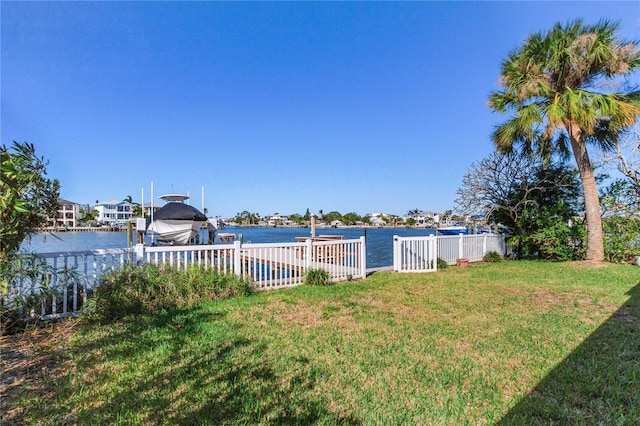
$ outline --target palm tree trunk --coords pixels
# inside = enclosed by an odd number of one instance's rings
[[[604,261],[604,245],[601,214],[600,213],[599,195],[594,172],[590,162],[587,150],[582,135],[582,133],[578,125],[574,124],[569,126],[569,133],[573,152],[582,182],[586,216],[587,228],[587,245],[586,260],[590,261],[599,262]]]

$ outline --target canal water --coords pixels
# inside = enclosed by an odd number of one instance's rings
[[[127,248],[127,232],[64,232],[62,233],[40,233],[34,235],[23,243],[21,247],[22,251],[30,253],[37,253],[118,248]],[[343,235],[345,239],[357,239],[362,236],[366,236],[367,268],[373,268],[389,266],[393,265],[393,236],[423,236],[435,234],[435,229],[426,228],[414,229],[402,228],[318,228],[315,235]],[[241,235],[244,243],[266,243],[295,242],[297,237],[305,237],[310,236],[310,228],[271,228],[249,227],[227,227],[217,233],[234,233],[238,239]],[[220,243],[216,237],[216,244]]]

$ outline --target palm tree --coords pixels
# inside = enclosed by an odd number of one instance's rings
[[[616,37],[618,24],[604,20],[595,25],[585,25],[578,20],[564,25],[556,24],[547,34],[537,33],[530,36],[520,48],[510,53],[502,65],[501,74],[502,90],[490,94],[489,105],[496,112],[512,115],[509,120],[495,129],[493,139],[498,149],[504,152],[512,152],[515,144],[521,146],[523,154],[537,154],[548,160],[555,154],[567,156],[572,152],[579,170],[583,189],[587,226],[587,260],[604,261],[604,247],[599,200],[595,177],[587,150],[587,144],[592,144],[604,150],[613,148],[621,133],[635,123],[640,111],[640,91],[608,91],[604,82],[627,75],[640,67],[640,53],[635,43],[621,40]]]

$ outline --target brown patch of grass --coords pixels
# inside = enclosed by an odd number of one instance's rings
[[[321,311],[322,309],[322,304],[312,306],[302,302],[294,305],[284,305],[287,307],[276,316],[276,321],[280,321],[310,327],[317,327],[323,324]]]
[[[77,321],[73,319],[68,319],[36,328],[21,333],[0,337],[0,369],[2,373],[0,377],[0,402],[1,424],[6,425],[19,425],[24,424],[24,413],[19,403],[22,397],[28,395],[37,395],[47,402],[53,403],[55,399],[55,392],[53,386],[53,382],[64,374],[66,343],[72,334]]]

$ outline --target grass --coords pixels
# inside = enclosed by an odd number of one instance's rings
[[[376,273],[365,280],[324,287],[309,286],[202,304],[193,309],[176,309],[106,325],[78,323],[71,338],[50,348],[60,360],[48,383],[49,392],[25,391],[4,420],[28,424],[297,424],[634,424],[640,417],[640,267],[613,265],[590,267],[578,263],[499,262],[452,268],[433,274]]]

